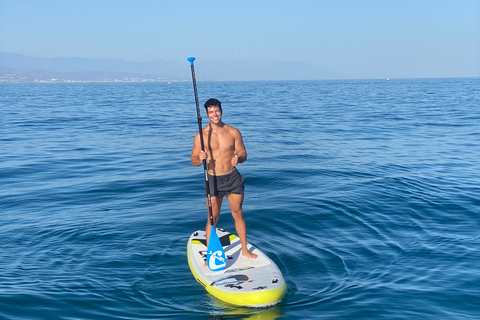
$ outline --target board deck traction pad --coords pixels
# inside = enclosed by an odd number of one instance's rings
[[[207,254],[205,231],[201,230],[194,232],[190,237],[187,248],[188,254],[188,260],[190,268],[197,281],[209,292],[221,300],[237,305],[248,306],[262,306],[271,305],[279,302],[284,296],[286,292],[286,284],[281,272],[274,262],[270,259],[262,252],[251,244],[246,244],[249,251],[258,255],[256,259],[251,259],[246,257],[241,254],[241,244],[238,237],[218,227],[217,232],[221,244],[225,252],[226,258],[226,265],[224,269],[220,271],[213,271],[205,265]]]

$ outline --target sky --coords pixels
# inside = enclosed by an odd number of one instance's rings
[[[155,60],[183,62],[187,57],[195,56],[198,61],[220,62],[243,61],[295,63],[304,63],[333,70],[350,78],[377,78],[480,77],[480,0],[293,0],[244,0],[240,1],[170,0],[0,0],[0,51],[47,58],[58,57],[111,58],[141,62]]]

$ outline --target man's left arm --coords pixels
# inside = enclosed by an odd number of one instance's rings
[[[247,159],[247,153],[243,140],[242,136],[239,130],[235,130],[235,139],[234,152],[235,150],[234,156],[238,156],[238,163],[242,163],[246,161]]]

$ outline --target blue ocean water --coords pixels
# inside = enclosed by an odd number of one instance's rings
[[[202,168],[191,166],[189,158],[197,123],[192,83],[44,84],[0,84],[0,319],[421,319],[480,319],[480,78],[467,79],[436,79],[268,82],[198,82],[200,101],[215,97],[223,101],[224,121],[242,130],[249,160],[237,167],[245,177],[246,191],[244,209],[250,242],[259,247],[279,265],[289,286],[285,300],[275,307],[258,309],[229,306],[210,296],[194,279],[187,264],[186,243],[191,232],[204,228],[207,217],[204,197]],[[234,232],[233,221],[226,200],[218,226]]]

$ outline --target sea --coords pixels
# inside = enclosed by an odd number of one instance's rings
[[[192,82],[154,83],[80,83],[0,84],[0,319],[24,320],[45,319],[470,319],[480,320],[480,78],[453,78],[445,79],[400,79],[313,81],[197,82],[203,125],[207,124],[202,103],[213,97],[222,101],[224,122],[241,130],[249,158],[237,167],[245,178],[244,214],[249,241],[264,252],[280,267],[289,288],[283,302],[266,308],[238,307],[224,303],[207,293],[192,276],[187,261],[187,240],[193,231],[204,229],[207,220],[203,168],[190,165],[190,157],[194,134],[199,130]],[[236,233],[228,202],[224,202],[218,227]]]

